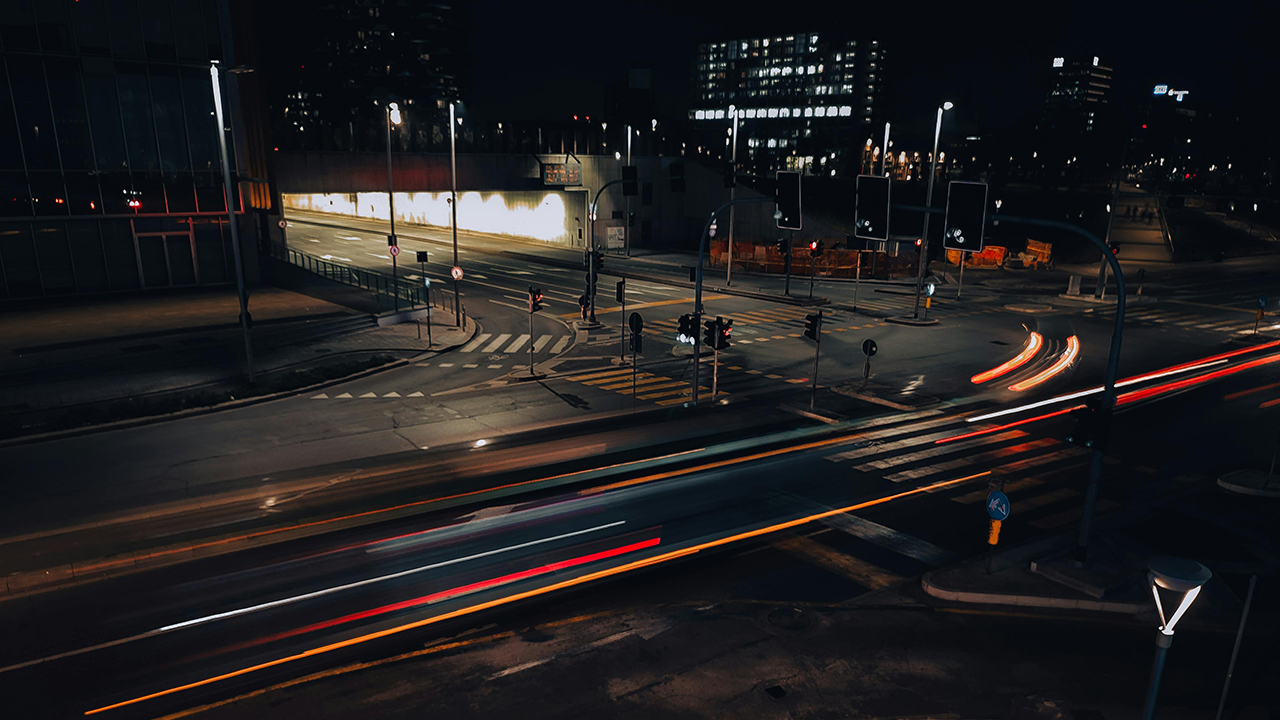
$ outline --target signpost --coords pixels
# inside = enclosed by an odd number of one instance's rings
[[[397,274],[397,258],[399,253],[398,240],[394,233],[387,235],[388,250],[392,260],[392,275],[393,279],[392,283],[393,305],[393,309],[398,312],[398,306],[399,296]]]
[[[820,308],[816,314],[810,314],[806,316],[806,328],[804,336],[815,341],[815,346],[814,369],[812,381],[811,396],[811,404],[810,409],[813,410],[816,402],[816,388],[818,372],[819,355],[820,349],[821,329],[823,321],[823,313]]]
[[[1258,334],[1258,327],[1260,322],[1264,317],[1266,308],[1268,301],[1268,297],[1258,297],[1256,305],[1257,303],[1255,318],[1255,324],[1254,335]]]
[[[455,281],[459,281],[463,278],[464,274],[462,269],[458,266],[454,266],[451,270],[451,276]]]
[[[862,344],[861,349],[865,356],[863,376],[863,385],[865,386],[870,374],[870,360],[878,351],[878,347],[874,340],[870,339],[866,339]]]
[[[626,318],[625,301],[625,278],[618,281],[616,287],[616,301],[620,303],[621,307],[621,316]],[[626,326],[621,327],[621,337],[620,360],[625,364],[625,353],[627,345],[626,340]]]
[[[989,518],[989,529],[987,543],[993,548],[997,545],[1001,528],[1002,522],[1009,517],[1011,510],[1011,504],[1007,495],[1001,490],[992,490],[987,497],[985,505]],[[991,564],[992,560],[991,553],[988,553],[986,560],[986,573],[991,574]],[[1000,485],[1003,487],[1003,480]]]
[[[635,401],[637,381],[636,378],[636,357],[638,352],[642,351],[642,342],[643,320],[641,315],[637,312],[632,312],[628,319],[628,325],[631,332],[630,347],[632,353],[633,385],[632,392],[633,412],[635,408]]]

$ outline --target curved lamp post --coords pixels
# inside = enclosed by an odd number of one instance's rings
[[[1150,561],[1148,578],[1161,623],[1156,640],[1157,647],[1143,713],[1143,720],[1152,720],[1166,656],[1171,645],[1175,627],[1197,597],[1202,587],[1212,576],[1211,571],[1199,563],[1188,559],[1161,557]],[[1176,598],[1176,604],[1172,604],[1173,611],[1171,615],[1166,613],[1166,607],[1161,597],[1161,590]]]

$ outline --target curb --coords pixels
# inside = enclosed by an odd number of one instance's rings
[[[1263,487],[1253,487],[1234,482],[1228,478],[1252,475],[1259,478],[1262,474],[1259,470],[1242,470],[1225,474],[1216,480],[1217,485],[1227,491],[1247,496],[1266,498],[1280,498],[1280,483],[1273,489],[1267,489]]]
[[[1053,310],[1053,306],[1047,305],[1032,304],[1022,305],[1008,304],[1003,307],[1006,310],[1031,314],[1035,314],[1049,312]]]
[[[907,326],[922,327],[937,325],[939,321],[935,318],[927,319],[920,319],[905,317],[887,317],[882,318],[884,322]]]
[[[100,424],[4,439],[0,439],[0,449],[16,446],[143,426],[203,415],[242,407],[246,407],[289,397],[351,381],[360,379],[413,363],[413,358],[402,358],[386,364],[341,377],[302,387],[254,397],[240,399],[205,407],[191,408],[171,413],[135,418]],[[437,351],[442,354],[461,346],[475,334],[479,327],[473,320],[471,332],[462,343]]]
[[[933,582],[933,575],[938,571],[930,571],[922,576],[921,583],[923,591],[932,597],[953,602],[973,604],[1018,606],[1133,614],[1137,614],[1148,608],[1144,604],[1081,599],[1074,599],[1027,595],[955,590],[942,587]]]

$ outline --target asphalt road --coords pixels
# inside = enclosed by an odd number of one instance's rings
[[[979,400],[858,422],[821,437],[755,439],[728,459],[696,464],[676,472],[629,469],[601,485],[461,514],[445,512],[370,526],[115,581],[0,604],[6,644],[0,651],[0,679],[20,716],[103,710],[103,717],[151,717],[433,637],[433,633],[480,621],[509,603],[612,578],[627,582],[630,573],[767,539],[774,533],[803,527],[840,530],[845,540],[797,539],[787,550],[822,565],[843,567],[843,581],[873,587],[976,552],[982,545],[981,532],[966,532],[965,510],[994,473],[1025,481],[1010,490],[1027,523],[1010,530],[1010,541],[1069,525],[1078,517],[1079,489],[1087,453],[1060,441],[1070,424],[1060,417],[1014,427],[1002,420],[966,421],[1003,404]],[[1131,385],[1121,399],[1116,458],[1127,468],[1154,463],[1168,479],[1224,470],[1266,446],[1255,419],[1274,396],[1280,353],[1272,349],[1211,360],[1211,366]],[[1134,501],[1150,490],[1116,472],[1101,505],[1103,510]],[[1179,422],[1194,411],[1202,423]]]

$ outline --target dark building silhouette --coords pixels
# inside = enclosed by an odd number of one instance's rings
[[[8,3],[0,17],[0,298],[145,289],[232,282],[234,277],[218,149],[209,61],[217,60],[225,68],[254,63],[251,6],[246,0],[24,0]],[[237,211],[259,218],[242,222],[242,242],[251,247],[272,203],[266,182],[264,133],[256,120],[265,116],[256,74],[223,75],[224,111],[229,126],[232,172],[240,179]]]

